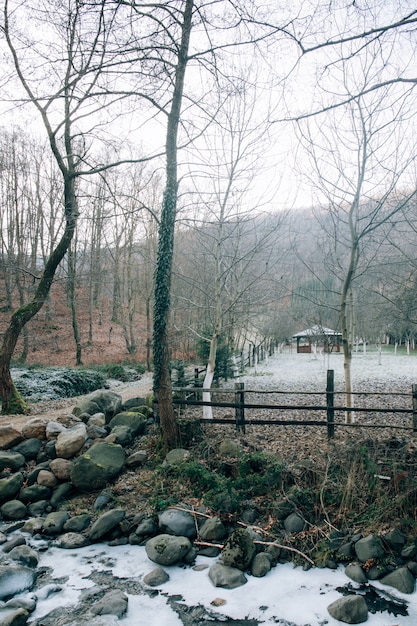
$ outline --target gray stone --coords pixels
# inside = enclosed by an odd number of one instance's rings
[[[47,423],[46,430],[46,436],[47,440],[56,442],[56,440],[60,433],[65,432],[66,428],[61,423],[52,420]]]
[[[402,567],[397,569],[393,572],[382,578],[380,582],[385,585],[393,587],[399,591],[406,594],[410,594],[414,592],[415,588],[415,579],[414,577],[407,567]]]
[[[113,417],[109,423],[109,427],[113,429],[117,426],[125,426],[129,428],[133,436],[137,437],[136,436],[144,434],[146,427],[146,417],[140,413],[136,412],[125,411],[119,413]]]
[[[129,456],[126,461],[126,465],[131,468],[134,468],[142,465],[146,462],[148,458],[148,454],[146,450],[139,450]]]
[[[279,520],[283,520],[289,516],[289,515],[295,511],[295,504],[289,500],[283,500],[276,503],[273,508],[274,516]]]
[[[264,552],[259,552],[261,553],[256,554],[252,561],[251,568],[251,574],[256,577],[262,577],[266,575],[271,569],[271,560],[268,555]]]
[[[221,540],[226,536],[227,532],[226,528],[222,522],[219,517],[214,517],[206,520],[205,521],[199,530],[199,535],[203,541],[213,541],[215,542]]]
[[[190,453],[188,450],[181,448],[176,448],[169,451],[166,456],[162,464],[163,467],[168,467],[177,465],[182,463],[186,461],[190,458]]]
[[[78,533],[87,528],[90,524],[91,520],[91,516],[88,514],[82,514],[72,517],[65,522],[63,529],[68,532],[73,532]]]
[[[71,483],[60,483],[54,490],[50,500],[51,505],[53,508],[57,508],[65,501],[72,490],[72,486]]]
[[[27,514],[27,507],[23,503],[18,500],[11,500],[1,505],[0,510],[1,514],[4,520],[21,520],[25,518]]]
[[[122,407],[123,411],[131,411],[132,409],[136,409],[136,411],[139,407],[143,407],[148,408],[146,404],[146,399],[142,397],[136,397],[128,399],[124,402]]]
[[[24,488],[20,491],[19,495],[19,499],[25,504],[27,504],[41,500],[48,500],[50,497],[52,492],[51,489],[45,486],[36,484]]]
[[[121,509],[113,509],[101,515],[94,523],[91,528],[89,533],[89,537],[91,541],[96,541],[100,539],[113,529],[124,519],[125,515],[125,511]]]
[[[395,551],[399,551],[403,548],[406,543],[407,537],[397,528],[393,528],[387,533],[383,537],[384,543],[385,541],[389,548]]]
[[[124,446],[128,446],[132,443],[133,439],[132,431],[127,425],[120,424],[113,427],[108,438],[109,441],[111,437],[113,442]]]
[[[113,589],[105,594],[102,598],[91,607],[91,612],[96,615],[116,615],[119,619],[127,612],[128,604],[128,598],[124,592],[118,589]]]
[[[40,500],[40,501],[27,505],[27,512],[29,516],[39,517],[50,511],[50,504],[48,500]]]
[[[8,468],[14,471],[19,470],[25,463],[25,457],[21,454],[15,451],[0,450],[0,471],[5,470],[3,469]]]
[[[53,473],[59,480],[68,481],[70,480],[70,471],[72,463],[70,460],[61,458],[56,458],[50,461],[50,469]]]
[[[123,467],[125,462],[125,453],[121,446],[103,441],[98,441],[85,453],[73,461],[71,469],[71,480],[74,486],[85,491],[94,491],[103,487],[112,479],[118,475]]]
[[[22,565],[26,566],[30,568],[36,568],[39,560],[38,553],[29,546],[27,545],[21,545],[13,548],[9,553],[9,557]]]
[[[18,593],[31,589],[35,581],[35,571],[24,566],[11,564],[12,565],[0,565],[0,598],[1,600],[7,597],[15,595]]]
[[[364,571],[360,565],[356,563],[351,563],[346,566],[345,571],[346,576],[355,582],[362,584],[367,582],[367,577]]]
[[[37,534],[41,532],[43,526],[44,518],[42,517],[34,517],[33,519],[27,520],[22,528],[22,532],[26,532],[32,535],[33,535]]]
[[[349,624],[358,624],[367,621],[368,617],[368,611],[365,599],[361,596],[355,596],[349,596],[340,598],[328,606],[327,609],[330,615],[337,620]]]
[[[298,512],[294,512],[284,519],[284,526],[285,530],[289,533],[297,533],[301,532],[305,529],[306,523],[302,516]]]
[[[42,441],[38,438],[31,437],[22,442],[13,448],[14,450],[24,456],[26,460],[36,459],[40,450],[42,446]]]
[[[18,444],[22,439],[22,435],[19,431],[9,424],[0,427],[0,450],[8,449]]]
[[[188,538],[184,537],[179,537],[166,534],[161,534],[148,540],[145,547],[148,558],[152,561],[161,565],[169,566],[182,561],[191,548],[192,546]]]
[[[355,545],[355,551],[358,559],[363,563],[369,560],[369,559],[380,558],[384,556],[385,552],[380,539],[378,536],[371,534],[359,540]]]
[[[221,553],[221,560],[224,565],[244,571],[248,569],[256,552],[256,547],[250,534],[247,529],[241,528],[235,530],[227,540]]]
[[[194,516],[185,511],[174,509],[168,509],[158,515],[159,527],[162,533],[165,533],[178,536],[184,536],[190,538],[195,538],[197,534]]]
[[[417,554],[417,546],[416,544],[412,544],[408,546],[407,546],[402,549],[400,554],[401,558],[406,559],[413,559]]]
[[[53,545],[63,549],[75,549],[83,547],[90,544],[88,538],[81,534],[77,532],[68,532],[63,534],[55,540],[54,539]]]
[[[59,534],[62,532],[64,525],[67,521],[70,515],[65,511],[56,511],[48,514],[44,521],[43,528],[43,533],[50,536],[54,536]]]
[[[230,457],[234,458],[239,456],[241,452],[241,447],[239,443],[230,439],[225,439],[220,442],[219,448],[219,455],[224,458]]]
[[[29,439],[34,438],[41,440],[46,440],[46,427],[49,420],[46,418],[38,417],[30,419],[23,427],[22,430],[22,434],[25,439]]]
[[[141,538],[154,536],[158,531],[158,527],[154,519],[150,518],[144,518],[137,527],[135,531],[136,535]]]
[[[156,587],[161,585],[168,581],[170,577],[166,571],[161,567],[157,567],[143,577],[143,582],[147,585],[152,587]]]
[[[106,418],[104,413],[100,412],[90,416],[86,425],[91,426],[104,427],[106,424]]]
[[[77,405],[73,410],[74,415],[79,416],[84,413],[86,413],[91,416],[97,413],[104,413],[107,422],[115,415],[121,411],[122,403],[122,399],[120,395],[110,391],[97,390],[79,401]]]
[[[0,503],[11,499],[15,497],[20,490],[23,484],[24,480],[22,473],[17,473],[7,478],[0,479]]]
[[[80,422],[71,428],[65,430],[58,435],[55,446],[57,457],[69,459],[79,452],[84,445],[87,439],[87,429],[84,423]]]
[[[2,545],[2,551],[6,553],[9,553],[14,547],[22,545],[26,545],[26,540],[24,536],[19,534],[20,535],[15,535],[11,536],[11,538]]]
[[[417,578],[417,562],[415,561],[408,561],[406,565],[408,569],[414,577],[415,578]]]
[[[236,568],[227,566],[220,563],[215,563],[210,567],[208,575],[214,586],[228,589],[232,589],[244,585],[247,581],[247,579],[243,572]]]
[[[36,607],[36,600],[30,595],[24,596],[26,597],[19,596],[11,599],[6,602],[5,605],[6,608],[12,608],[16,609],[21,608],[25,609],[30,613],[34,611]]]
[[[57,478],[54,474],[54,473],[48,470],[44,469],[43,469],[39,471],[37,479],[37,484],[48,487],[52,489],[56,486],[58,482]]]

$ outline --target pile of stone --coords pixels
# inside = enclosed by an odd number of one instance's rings
[[[3,522],[3,532],[0,536],[0,623],[4,626],[19,626],[26,623],[39,598],[58,590],[53,584],[29,593],[36,584],[38,553],[51,545],[73,550],[105,539],[110,545],[128,544],[145,546],[148,558],[157,565],[143,580],[148,587],[160,586],[170,578],[164,567],[176,564],[193,564],[197,553],[216,558],[207,573],[214,586],[230,589],[246,584],[248,575],[263,577],[275,566],[291,559],[291,550],[273,542],[268,543],[255,526],[227,526],[217,517],[209,517],[205,511],[190,511],[186,505],[168,509],[153,518],[144,511],[134,514],[120,508],[111,508],[98,516],[96,512],[70,516],[63,504],[71,495],[80,491],[100,491],[125,468],[139,467],[146,459],[146,452],[140,450],[129,456],[126,451],[145,431],[152,412],[142,398],[134,399],[123,405],[120,396],[111,392],[98,391],[86,398],[63,423],[39,418],[29,420],[20,432],[10,426],[0,427],[0,511]],[[408,595],[414,591],[417,574],[417,547],[396,527],[382,536],[333,532],[329,537],[327,567],[336,567],[343,562],[347,577],[360,585],[376,579]],[[364,596],[358,595],[341,598],[327,608],[331,616],[342,622],[353,624],[367,621],[368,610]],[[283,500],[276,504],[274,514],[283,522],[282,544],[286,536],[304,532],[306,522],[293,500]],[[108,613],[120,617],[127,611],[127,597],[122,591],[113,589],[90,601],[89,610],[92,615]],[[168,454],[164,464],[186,461],[190,454],[185,450],[175,450]],[[95,509],[110,508],[111,502],[105,491],[96,500]]]

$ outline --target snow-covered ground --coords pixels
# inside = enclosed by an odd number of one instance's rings
[[[128,614],[122,619],[101,617],[100,625],[142,626],[176,626],[182,623],[167,602],[167,596],[180,594],[188,606],[203,605],[220,616],[238,619],[255,619],[264,624],[290,624],[300,626],[341,626],[327,613],[327,606],[341,596],[336,588],[350,582],[343,570],[313,569],[306,572],[289,564],[279,565],[262,579],[249,577],[246,585],[233,590],[214,588],[208,577],[207,569],[197,571],[190,567],[168,567],[170,580],[161,586],[159,594],[152,598],[146,595],[130,595]],[[132,546],[107,547],[104,543],[73,551],[52,548],[42,555],[39,565],[52,567],[55,578],[69,577],[62,591],[39,603],[30,621],[39,619],[56,607],[68,605],[69,616],[82,590],[94,584],[88,577],[92,571],[111,570],[116,577],[140,580],[156,566],[147,557],[144,547]],[[284,353],[276,355],[247,373],[244,378],[247,384],[258,388],[267,383],[268,387],[281,388],[283,384],[325,386],[327,369],[334,369],[336,385],[343,386],[343,356],[333,353],[329,358],[318,355]],[[370,379],[383,385],[389,382],[391,388],[398,385],[398,390],[410,391],[412,383],[417,382],[417,356],[382,354],[381,365],[376,352],[366,354],[354,355],[352,368],[355,385]],[[368,626],[415,626],[417,622],[417,593],[405,595],[385,587],[387,591],[409,603],[407,617],[396,617],[387,613],[369,614]],[[199,557],[196,564],[213,564],[213,559]],[[218,608],[211,604],[217,597],[226,602]],[[375,581],[374,586],[383,589],[379,583]]]

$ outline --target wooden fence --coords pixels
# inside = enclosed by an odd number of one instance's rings
[[[335,399],[339,396],[345,396],[345,391],[334,391],[334,370],[328,370],[326,391],[320,392],[307,392],[245,389],[244,383],[235,383],[234,389],[220,389],[216,388],[210,390],[212,398],[220,394],[224,396],[232,395],[233,401],[219,401],[203,402],[201,398],[203,389],[199,387],[174,388],[175,396],[172,403],[182,409],[188,406],[210,406],[234,410],[235,418],[229,417],[206,419],[200,418],[201,423],[222,424],[235,424],[237,430],[246,433],[246,425],[291,426],[318,426],[327,428],[328,439],[333,438],[336,427],[375,428],[392,428],[417,432],[417,384],[413,385],[410,393],[372,392],[356,392],[352,394],[356,397],[361,396],[391,398],[406,397],[410,399],[410,408],[382,407],[366,407],[356,406],[351,408],[335,403]],[[349,412],[357,414],[364,413],[409,415],[411,419],[409,425],[347,423],[340,421],[335,422],[335,414],[341,412],[345,414]],[[246,410],[285,411],[325,412],[326,419],[247,419]],[[248,397],[252,394],[262,395],[303,396],[324,396],[323,404],[269,404],[248,402]]]

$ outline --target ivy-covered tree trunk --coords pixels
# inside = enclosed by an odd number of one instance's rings
[[[68,179],[64,181],[65,189],[65,230],[59,242],[48,258],[42,275],[32,300],[15,311],[5,332],[0,350],[0,395],[3,414],[20,413],[27,413],[28,407],[26,403],[21,397],[12,381],[10,366],[14,351],[21,332],[27,322],[35,316],[42,307],[48,296],[57,267],[67,251],[73,237],[78,214],[77,205],[74,189],[74,179],[68,175]]]
[[[169,448],[175,447],[177,440],[177,425],[173,409],[172,398],[172,388],[170,376],[169,323],[171,303],[171,283],[175,224],[177,205],[178,184],[177,175],[177,142],[186,67],[187,66],[194,0],[186,0],[183,15],[181,42],[178,53],[178,60],[175,72],[175,80],[171,107],[168,117],[166,141],[166,182],[159,231],[157,262],[154,279],[155,285],[153,351],[154,357],[154,392],[158,405],[161,429],[165,444]]]

